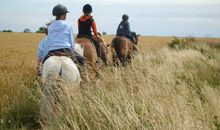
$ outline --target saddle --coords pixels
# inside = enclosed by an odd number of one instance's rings
[[[89,36],[85,35],[81,35],[83,36],[79,36],[76,38],[83,38],[87,39],[91,42],[93,46],[95,46],[92,40]]]
[[[55,52],[50,52],[49,51],[48,56],[69,56],[71,54],[68,54],[68,52],[54,51]]]
[[[133,41],[129,38],[125,36],[117,36],[115,37],[121,38],[125,38],[133,44],[134,44]]]
[[[67,50],[63,49],[61,50],[57,50],[48,52],[48,53],[45,57],[42,62],[43,64],[49,57],[54,56],[63,56],[70,57],[71,59],[71,55]]]

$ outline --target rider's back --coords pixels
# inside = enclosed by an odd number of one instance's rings
[[[117,31],[116,35],[119,36],[123,36],[130,35],[130,27],[129,22],[125,21],[122,21],[119,25],[117,29]]]
[[[63,48],[68,48],[72,49],[74,48],[73,33],[72,29],[68,23],[64,20],[56,20],[52,22],[48,29],[48,40],[49,50],[55,50]]]

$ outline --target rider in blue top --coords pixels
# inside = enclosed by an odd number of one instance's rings
[[[69,24],[65,21],[64,21],[66,16],[64,15],[63,14],[63,18],[54,20],[51,24],[48,29],[48,45],[49,51],[54,50],[60,49],[63,48],[68,48],[72,50],[74,50],[74,42],[73,31]]]
[[[62,55],[64,54],[69,57],[75,62],[81,64],[79,65],[84,65],[85,59],[85,58],[80,55],[76,52],[74,50],[74,41],[73,32],[71,26],[65,21],[66,19],[66,14],[69,13],[69,12],[65,6],[60,4],[57,4],[53,9],[52,14],[57,18],[49,25],[48,30],[48,36],[47,40],[48,48],[49,51],[46,57],[44,58],[43,63],[49,56],[54,55]]]
[[[85,64],[85,58],[81,56],[81,55],[74,51],[74,43],[73,32],[71,26],[65,21],[66,19],[66,14],[69,13],[69,12],[65,6],[60,4],[59,4],[54,7],[52,12],[53,16],[56,16],[56,19],[49,25],[48,30],[48,36],[44,38],[41,42],[39,46],[38,55],[39,61],[37,61],[42,63],[40,64],[43,64],[49,56],[58,55],[62,55],[70,57],[75,63],[79,63],[82,66],[86,65]],[[40,63],[38,63],[37,70],[38,73],[39,71],[40,66],[39,68]]]

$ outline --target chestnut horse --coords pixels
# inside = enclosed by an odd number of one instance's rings
[[[75,38],[75,42],[80,44],[84,45],[84,51],[83,55],[87,60],[90,65],[94,65],[99,62],[95,46],[90,39],[89,39],[85,37],[81,38]],[[101,56],[102,57],[100,57],[105,64],[107,64],[107,50],[106,43],[103,38],[102,38],[100,34],[99,33],[98,37],[94,37],[94,39],[100,42]]]
[[[112,40],[111,49],[113,61],[114,65],[119,65],[119,61],[120,61],[122,65],[126,65],[127,63],[131,62],[132,58],[133,58],[134,54],[138,52],[136,44],[137,46],[138,42],[138,38],[140,35],[141,34],[137,35],[135,34],[137,33],[132,33],[132,35],[133,35],[135,39],[134,43],[133,43],[127,38],[123,36],[117,36]]]

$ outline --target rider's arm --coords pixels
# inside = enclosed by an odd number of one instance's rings
[[[96,36],[98,35],[97,30],[96,24],[94,20],[92,22],[92,29],[94,33],[95,37]]]

